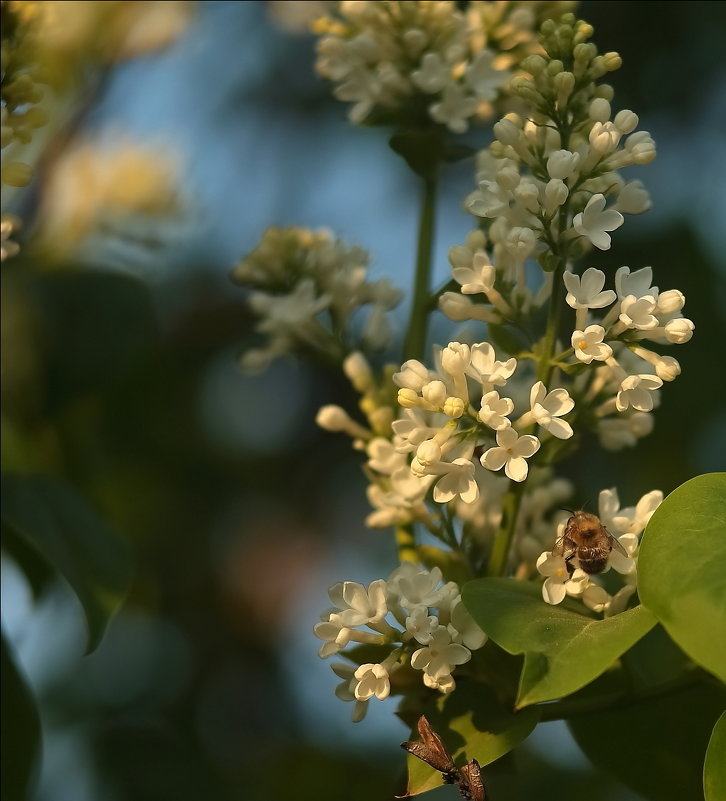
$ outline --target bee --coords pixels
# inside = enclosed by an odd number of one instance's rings
[[[476,759],[472,759],[461,768],[457,768],[452,758],[438,734],[433,731],[426,717],[422,714],[417,723],[417,729],[423,742],[403,742],[401,747],[443,774],[444,783],[457,785],[461,796],[468,801],[485,801],[485,791],[482,779],[480,766]]]
[[[608,531],[597,516],[582,510],[578,511],[566,510],[571,512],[563,533],[556,543],[552,552],[564,556],[569,574],[574,572],[575,567],[571,560],[576,559],[579,566],[585,573],[592,574],[601,572],[605,569],[610,553],[614,549],[626,557],[630,555],[619,541],[612,535]]]

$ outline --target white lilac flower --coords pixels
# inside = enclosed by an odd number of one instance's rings
[[[474,114],[479,104],[476,98],[468,94],[464,88],[455,83],[448,83],[443,91],[441,102],[432,104],[429,109],[432,118],[437,122],[444,124],[454,133],[463,133],[467,131],[469,126],[468,118]]]
[[[581,277],[573,273],[565,272],[563,278],[567,290],[566,301],[573,309],[587,309],[602,308],[611,304],[616,298],[615,292],[611,290],[603,290],[606,275],[601,271],[594,268],[588,268]]]
[[[621,226],[624,220],[623,216],[612,208],[605,210],[606,201],[604,195],[596,194],[590,198],[583,212],[576,214],[573,220],[573,226],[575,231],[586,238],[596,247],[601,250],[609,250],[611,243],[611,238],[607,232],[611,232]]]
[[[598,613],[602,612],[606,618],[611,617],[624,611],[627,607],[628,602],[635,592],[636,588],[634,585],[624,585],[613,597],[608,593],[599,585],[592,583],[582,592],[582,602],[589,608]]]
[[[400,605],[408,610],[412,610],[417,607],[436,607],[441,597],[442,574],[440,568],[434,567],[430,572],[415,565],[410,562],[404,562],[388,577],[387,584],[389,592],[398,596]]]
[[[630,295],[634,296],[637,298],[649,295],[654,297],[658,297],[658,288],[652,286],[652,267],[645,267],[631,273],[630,268],[626,266],[622,266],[616,271],[615,278],[615,285],[618,298],[623,299]]]
[[[676,318],[667,322],[664,327],[664,334],[667,341],[673,344],[684,344],[689,341],[692,337],[695,326],[691,320],[686,318]]]
[[[581,568],[576,568],[572,574],[568,572],[566,560],[562,555],[547,551],[541,554],[537,560],[536,565],[538,572],[546,577],[542,587],[543,598],[548,604],[555,605],[561,603],[567,595],[580,595],[589,580],[588,576]]]
[[[464,77],[464,82],[475,94],[481,101],[490,101],[495,98],[499,90],[511,74],[505,70],[496,69],[493,65],[495,55],[492,51],[485,49],[476,55],[474,59],[467,68]]]
[[[581,158],[581,154],[562,149],[550,154],[547,161],[547,171],[551,179],[558,179],[562,180],[566,179],[576,170]]]
[[[351,628],[344,625],[340,615],[335,613],[329,613],[326,617],[315,625],[313,630],[316,637],[324,641],[318,652],[319,658],[326,658],[338,652],[347,646],[351,639],[353,632]]]
[[[538,381],[533,386],[530,393],[530,403],[531,411],[537,423],[558,439],[567,439],[573,436],[573,430],[569,423],[558,418],[570,412],[574,407],[575,403],[565,388],[558,388],[548,392],[543,382]]]
[[[345,626],[353,627],[382,621],[387,613],[386,596],[386,582],[381,579],[371,582],[367,589],[360,583],[349,581],[337,583],[329,589],[328,594],[336,609],[341,611],[340,619]]]
[[[352,437],[367,439],[371,432],[358,423],[354,421],[342,407],[333,404],[329,404],[320,408],[316,416],[316,421],[317,425],[326,430],[332,432],[342,432],[346,433]]]
[[[385,699],[390,693],[390,679],[388,670],[383,664],[367,663],[359,666],[354,673],[356,684],[353,689],[353,693],[356,699],[360,701],[365,701],[374,696],[380,700]]]
[[[439,627],[439,620],[437,616],[432,615],[428,615],[428,607],[419,606],[414,608],[409,616],[405,618],[406,633],[405,638],[413,638],[422,645],[428,644],[431,640],[433,634]]]
[[[375,437],[366,444],[366,451],[369,457],[367,464],[372,469],[384,475],[390,475],[407,464],[406,455],[395,448],[394,443],[387,439],[382,437]]]
[[[354,665],[339,662],[331,664],[332,671],[342,680],[335,688],[335,694],[340,700],[355,702],[354,705],[352,718],[353,722],[359,722],[365,717],[368,705],[368,701],[357,700],[352,688],[357,684],[357,680],[354,675],[356,669]]]
[[[477,294],[490,292],[494,288],[495,274],[495,269],[484,250],[479,250],[474,254],[470,267],[454,267],[452,273],[454,280],[461,285],[461,293],[466,294]]]
[[[483,646],[488,638],[467,610],[459,593],[451,603],[450,612],[450,621],[448,627],[453,642],[460,643],[471,651],[477,650]]]
[[[412,359],[405,362],[402,366],[400,371],[394,373],[392,380],[398,387],[402,388],[411,389],[416,392],[420,392],[423,386],[435,377],[420,361]]]
[[[494,349],[488,342],[483,342],[471,346],[471,361],[465,373],[484,386],[490,385],[495,386],[503,386],[513,374],[516,368],[517,362],[516,358],[510,358],[505,362],[497,361]]]
[[[444,89],[451,77],[451,67],[444,62],[439,54],[434,52],[428,52],[421,58],[420,65],[420,69],[412,72],[411,75],[412,82],[423,91],[427,93],[437,93]]]
[[[487,450],[481,457],[481,465],[492,471],[498,471],[503,467],[508,478],[518,482],[524,481],[528,473],[528,464],[526,460],[532,456],[539,450],[540,444],[539,440],[534,435],[524,435],[520,437],[513,428],[507,427],[497,431],[496,435],[497,445]]]
[[[496,182],[488,180],[481,180],[477,189],[467,197],[464,204],[467,211],[477,216],[488,218],[499,217],[508,211],[512,195],[510,191],[502,189]]]
[[[506,397],[500,398],[499,393],[494,390],[483,395],[481,399],[481,406],[478,416],[480,420],[494,430],[499,430],[507,427],[511,425],[510,420],[506,417],[514,410],[514,404],[512,400]]]
[[[640,180],[635,180],[625,184],[618,194],[616,203],[612,207],[621,213],[634,215],[642,213],[648,210],[651,206],[651,200],[648,192]]]
[[[394,443],[397,450],[402,453],[407,453],[413,451],[425,440],[433,437],[439,429],[429,426],[427,418],[421,410],[414,408],[403,409],[403,416],[391,424],[395,436]]]
[[[652,432],[654,425],[653,415],[647,412],[640,412],[636,411],[626,416],[613,417],[599,420],[597,424],[597,432],[602,446],[607,450],[616,451],[626,447],[634,447],[639,439],[648,435]]]
[[[417,518],[424,518],[426,514],[425,505],[412,500],[393,490],[386,490],[376,484],[369,484],[366,491],[368,501],[374,509],[365,519],[366,526],[373,528],[386,528],[396,525],[404,525]]]
[[[647,295],[639,297],[632,295],[628,295],[622,300],[619,317],[621,322],[629,328],[641,330],[649,330],[657,327],[659,322],[653,313],[656,309],[657,302],[653,296]]]
[[[612,356],[613,352],[611,346],[603,342],[605,334],[605,329],[599,325],[590,325],[583,330],[585,331],[575,330],[572,335],[571,342],[576,358],[580,361],[586,364],[590,364],[593,360],[598,361],[605,361]]]
[[[622,412],[631,407],[638,411],[651,411],[654,406],[654,391],[662,387],[663,381],[656,376],[647,374],[629,375],[622,381],[616,397],[616,407],[618,411]]]
[[[470,320],[476,320],[487,323],[501,323],[501,316],[498,311],[487,305],[475,304],[466,296],[458,292],[449,292],[442,293],[439,299],[439,308],[443,314],[451,320],[457,322],[464,322]]]
[[[430,642],[425,646],[415,651],[411,656],[410,665],[415,669],[424,671],[425,677],[436,680],[449,676],[455,667],[469,661],[471,657],[471,651],[461,644],[452,642],[451,634],[447,628],[442,626],[432,634]]]
[[[446,466],[446,472],[435,484],[433,492],[433,500],[438,503],[447,503],[459,496],[464,503],[472,503],[477,500],[479,493],[478,486],[474,478],[474,464],[468,459],[461,457],[449,463],[439,463]]]
[[[614,533],[639,535],[644,530],[652,515],[663,500],[663,493],[659,490],[654,490],[644,495],[638,502],[635,507],[619,508],[619,500],[617,490],[613,488],[608,490],[602,490],[599,495],[599,512],[604,524]]]

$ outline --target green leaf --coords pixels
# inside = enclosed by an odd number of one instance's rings
[[[641,545],[638,568],[639,580],[639,595],[642,602],[660,621],[673,639],[693,660],[726,682],[726,534],[726,473],[711,473],[691,479],[670,494],[656,510],[647,526]]]
[[[110,618],[124,597],[130,578],[130,558],[127,546],[118,536],[86,503],[70,486],[58,480],[48,478],[7,475],[2,478],[2,514],[3,528],[12,530],[14,536],[22,541],[26,549],[31,549],[51,567],[66,579],[76,594],[84,609],[89,633],[88,650],[93,650],[98,644]]]
[[[464,603],[481,628],[497,643],[509,653],[524,654],[525,660],[518,691],[517,706],[521,707],[566,696],[584,686],[599,676],[656,624],[653,616],[640,606],[605,620],[597,620],[559,606],[551,606],[542,601],[540,585],[532,583],[500,578],[476,579],[465,585],[462,591]]]
[[[515,712],[499,703],[491,687],[471,681],[460,679],[453,694],[438,697],[424,712],[433,729],[441,738],[457,764],[461,765],[475,757],[482,766],[487,765],[512,750],[530,734],[539,720],[538,709],[526,709]],[[407,760],[408,772],[407,795],[416,795],[435,788],[443,783],[441,774],[416,757],[409,755]],[[411,721],[413,728],[411,739],[417,740],[415,721]]]
[[[699,683],[670,694],[628,701],[603,711],[573,718],[567,722],[575,740],[592,762],[651,801],[682,801],[701,798],[704,755],[714,722],[726,703],[726,694],[721,686]]]
[[[726,797],[726,712],[724,712],[714,726],[707,749],[703,777],[704,793],[705,801],[724,801]]]
[[[507,354],[517,356],[521,353],[530,350],[531,346],[523,332],[511,324],[502,323],[502,324],[489,323],[487,326],[488,338],[495,345],[497,349],[503,351]]]
[[[1,753],[3,769],[1,774],[2,797],[7,801],[25,801],[29,796],[40,746],[41,732],[40,723],[35,700],[24,679],[18,670],[3,632],[1,637],[0,674],[2,688],[2,724],[3,732]]]

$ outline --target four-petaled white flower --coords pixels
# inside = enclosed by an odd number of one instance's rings
[[[443,90],[441,101],[431,105],[429,109],[431,116],[435,121],[446,125],[453,133],[463,133],[467,131],[469,126],[468,118],[476,111],[479,101],[465,91],[463,87],[455,83],[448,83]]]
[[[493,63],[495,55],[491,50],[485,49],[480,52],[466,69],[464,80],[466,84],[477,96],[480,100],[487,101],[493,100],[501,86],[509,78],[510,74],[507,70],[494,69]]]
[[[526,479],[528,472],[528,464],[526,459],[531,457],[539,450],[540,442],[537,437],[530,435],[519,436],[513,428],[507,427],[496,432],[497,446],[488,449],[481,457],[481,464],[486,468],[493,471],[498,471],[503,467],[508,478],[521,483]]]
[[[543,598],[548,604],[555,605],[561,603],[567,595],[580,595],[589,580],[588,576],[581,568],[576,568],[572,574],[568,572],[566,559],[561,555],[546,550],[539,557],[536,563],[537,571],[546,577],[542,587]]]
[[[543,382],[537,381],[533,386],[530,393],[530,403],[531,411],[537,423],[559,439],[567,439],[573,436],[573,430],[569,423],[558,418],[568,413],[574,408],[575,403],[565,388],[557,388],[548,393]]]
[[[605,273],[595,268],[588,268],[581,277],[573,273],[565,272],[563,276],[563,280],[568,291],[566,298],[568,305],[575,309],[587,309],[602,308],[611,304],[616,298],[615,292],[611,290],[603,290],[605,279]]]
[[[440,568],[435,567],[429,572],[409,562],[405,562],[392,573],[387,582],[389,591],[398,595],[400,606],[412,611],[416,606],[431,607],[437,606],[441,595],[442,574]]]
[[[428,615],[428,608],[420,606],[414,608],[409,616],[405,619],[406,631],[406,636],[413,638],[423,646],[429,643],[433,634],[439,627],[439,620],[437,616],[433,615]]]
[[[516,368],[517,362],[516,358],[511,358],[504,362],[496,360],[494,348],[487,342],[475,344],[471,348],[471,360],[466,372],[469,376],[483,385],[503,386],[513,374]]]
[[[605,361],[612,356],[612,350],[611,346],[603,342],[605,334],[605,329],[599,325],[590,325],[582,331],[578,330],[574,331],[571,338],[571,342],[576,358],[580,361],[586,364],[590,364],[593,360],[598,361]]]
[[[441,91],[449,81],[451,77],[451,68],[446,64],[438,53],[432,52],[427,52],[421,60],[421,69],[411,72],[411,79],[414,84],[423,91],[429,93],[435,93]]]
[[[646,295],[639,297],[632,295],[628,295],[622,300],[619,318],[627,327],[642,330],[648,330],[657,327],[659,323],[658,318],[652,314],[656,311],[657,303],[656,298],[650,295]]]
[[[576,214],[573,220],[573,226],[576,232],[585,237],[596,247],[601,250],[609,250],[611,243],[611,238],[607,232],[613,231],[622,225],[624,220],[623,215],[613,209],[605,209],[606,200],[603,194],[595,194],[589,200],[583,212]]]
[[[488,638],[472,617],[464,605],[460,595],[458,595],[453,601],[450,609],[451,621],[448,626],[453,641],[460,643],[472,651],[477,650],[483,646]]]
[[[425,675],[436,680],[450,675],[454,667],[468,662],[472,656],[470,650],[461,644],[452,642],[451,634],[447,628],[442,626],[432,634],[430,642],[425,646],[415,651],[411,656],[410,665],[415,669],[424,671]]]
[[[645,295],[658,296],[658,287],[651,287],[652,281],[652,267],[648,266],[635,271],[631,273],[630,268],[626,266],[622,266],[616,271],[615,278],[615,285],[617,294],[620,299],[632,295],[638,298]]]
[[[654,406],[654,397],[652,393],[663,385],[663,381],[655,375],[645,374],[627,376],[622,382],[616,397],[616,407],[618,411],[622,412],[631,407],[639,411],[651,411]]]
[[[328,594],[336,608],[341,611],[340,618],[344,626],[353,627],[381,621],[387,613],[386,594],[386,582],[381,579],[370,583],[368,590],[360,583],[349,581],[338,583],[331,587]]]
[[[356,699],[360,701],[364,701],[369,699],[374,696],[380,700],[385,699],[390,693],[390,682],[388,670],[383,664],[368,663],[360,665],[355,671],[354,676],[356,683],[353,692]]]
[[[514,410],[514,402],[508,397],[500,398],[499,393],[494,390],[483,395],[481,399],[481,408],[478,414],[480,420],[494,430],[498,430],[511,426],[510,420],[506,417]]]
[[[490,292],[494,288],[495,274],[495,269],[484,250],[477,250],[473,257],[471,266],[465,267],[453,267],[452,274],[454,280],[461,285],[461,293],[466,294],[477,294]]]
[[[468,459],[461,457],[449,463],[439,463],[446,466],[446,472],[438,481],[434,487],[433,494],[434,501],[438,503],[447,503],[459,496],[464,503],[473,503],[478,499],[479,489],[474,477],[474,464]]]

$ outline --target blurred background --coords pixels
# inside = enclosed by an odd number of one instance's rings
[[[389,799],[402,790],[404,725],[394,716],[395,699],[373,705],[365,722],[351,724],[349,707],[333,697],[336,679],[318,655],[312,627],[328,604],[327,587],[343,578],[364,582],[388,575],[397,560],[391,536],[362,526],[367,507],[360,464],[347,439],[317,430],[313,416],[324,402],[355,408],[348,384],[332,371],[289,358],[254,376],[239,370],[236,357],[255,340],[243,291],[229,282],[229,271],[271,224],[322,227],[373,252],[372,280],[386,276],[405,289],[411,280],[418,200],[416,181],[388,147],[385,129],[350,127],[345,108],[314,73],[314,38],[305,30],[319,3],[203,2],[130,5],[175,7],[176,18],[144,22],[134,49],[93,69],[83,63],[71,78],[73,103],[57,100],[48,132],[35,134],[36,176],[27,188],[9,191],[6,207],[23,219],[20,254],[2,264],[3,468],[15,475],[52,477],[85,522],[72,528],[80,542],[101,529],[115,532],[114,546],[98,545],[88,566],[122,592],[127,558],[132,566],[128,595],[96,651],[86,656],[87,634],[82,605],[65,582],[18,568],[29,563],[14,543],[2,553],[2,624],[14,658],[37,699],[43,743],[33,801],[248,801]],[[598,49],[619,51],[625,66],[612,76],[616,109],[632,108],[659,145],[657,161],[634,172],[652,193],[653,209],[616,232],[612,251],[592,254],[588,267],[653,266],[658,287],[682,289],[697,335],[677,352],[684,374],[664,391],[654,433],[635,450],[593,457],[587,448],[564,466],[582,503],[615,484],[626,506],[654,487],[668,492],[695,474],[726,467],[726,406],[717,387],[716,359],[726,323],[726,197],[724,193],[726,94],[726,5],[719,3],[583,2],[578,13],[594,25]],[[509,799],[639,799],[596,771],[558,723],[550,723],[492,770]],[[447,276],[447,250],[475,226],[460,204],[472,185],[470,163],[452,167],[444,186],[437,231],[436,282]],[[17,759],[27,721],[10,708],[2,756]],[[103,56],[105,22],[84,19],[85,31]],[[448,336],[441,318],[433,325],[434,340]],[[90,3],[60,3],[69,16]],[[472,133],[469,142],[484,147],[489,135]],[[452,787],[430,797],[457,798]]]

